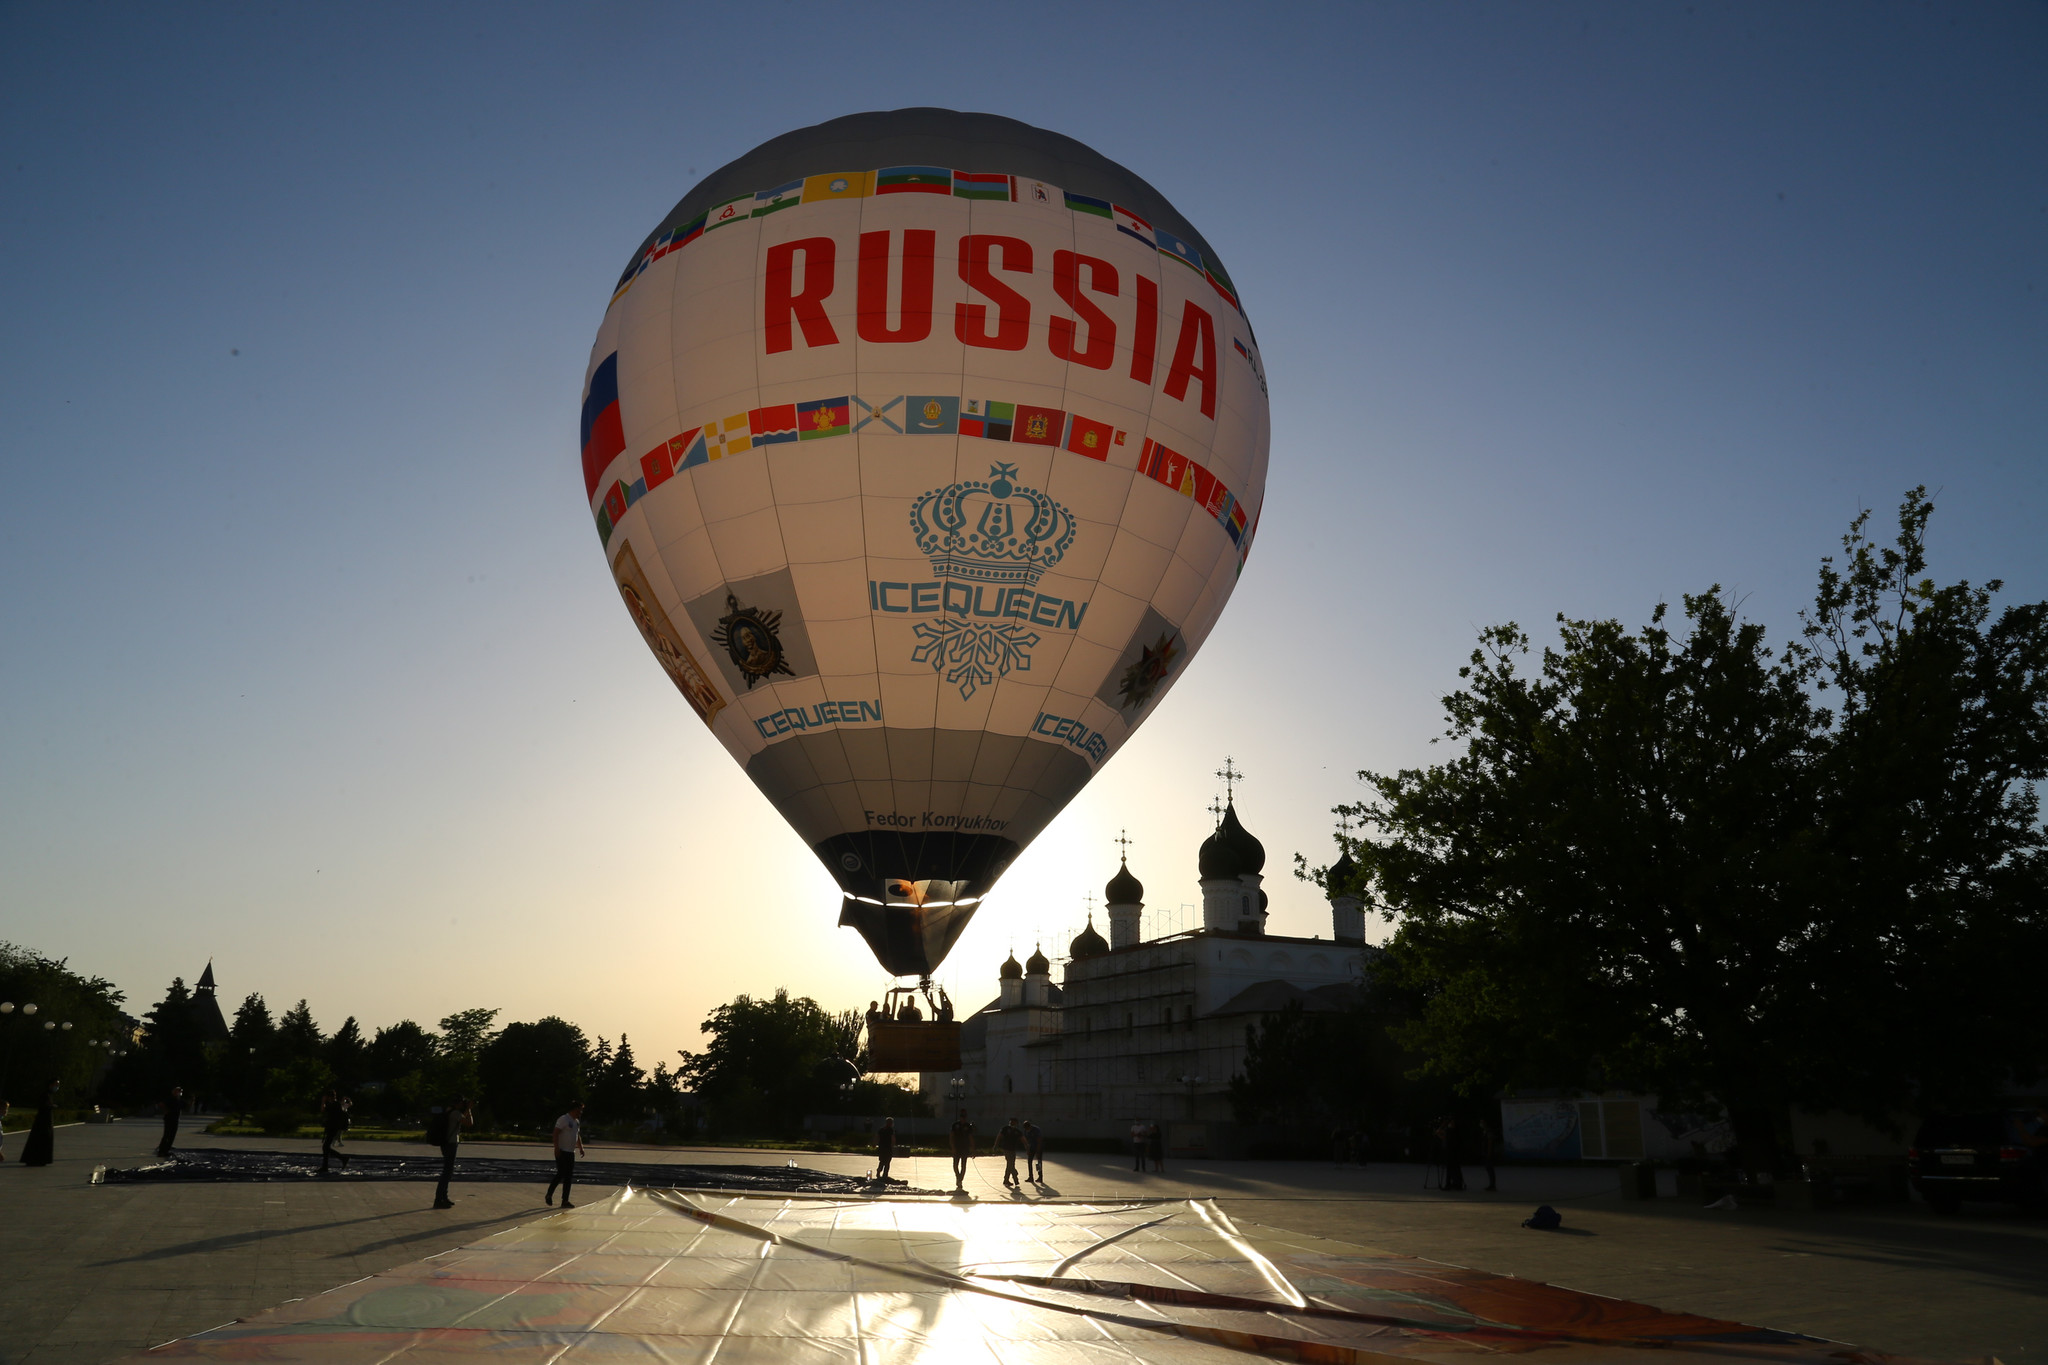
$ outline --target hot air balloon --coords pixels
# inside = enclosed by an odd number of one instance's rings
[[[853,115],[777,137],[700,181],[633,253],[609,303],[588,366],[581,414],[582,466],[591,513],[627,612],[684,698],[823,862],[843,892],[840,923],[857,929],[892,975],[929,977],[1004,870],[1159,705],[1217,621],[1258,528],[1270,421],[1259,346],[1218,254],[1154,187],[1073,139],[995,115],[914,109]]]

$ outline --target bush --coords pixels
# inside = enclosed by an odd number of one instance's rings
[[[254,1123],[267,1136],[293,1136],[300,1127],[311,1122],[311,1117],[302,1111],[291,1108],[270,1108],[259,1112],[253,1116]]]

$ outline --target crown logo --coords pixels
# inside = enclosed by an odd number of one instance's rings
[[[913,503],[909,520],[920,552],[930,560],[935,576],[991,584],[1035,586],[1044,572],[1061,560],[1076,536],[1078,522],[1070,510],[1041,491],[1018,483],[1015,464],[994,463],[987,480],[965,480],[926,492]]]

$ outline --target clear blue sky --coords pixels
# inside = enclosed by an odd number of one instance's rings
[[[498,1005],[510,1020],[554,1011],[668,1057],[717,1001],[784,983],[833,1005],[864,1003],[882,984],[820,870],[675,694],[621,611],[580,494],[575,422],[586,352],[627,253],[698,177],[779,132],[855,110],[929,104],[993,111],[1075,135],[1154,182],[1220,250],[1258,328],[1272,382],[1273,454],[1264,529],[1236,597],[1182,686],[1001,886],[949,966],[962,1005],[982,1003],[1004,949],[1071,933],[1127,826],[1154,907],[1195,901],[1193,855],[1225,752],[1248,773],[1239,808],[1269,849],[1276,931],[1328,934],[1325,908],[1285,871],[1295,849],[1327,857],[1330,806],[1356,797],[1355,771],[1428,761],[1443,695],[1479,626],[1564,613],[1643,620],[1655,602],[1719,582],[1782,633],[1851,515],[1923,481],[1938,491],[1936,570],[2048,595],[2048,13],[2039,4],[1430,5],[6,6],[0,26],[0,934],[116,978],[140,1008],[214,955],[226,994],[309,999],[327,1027]]]

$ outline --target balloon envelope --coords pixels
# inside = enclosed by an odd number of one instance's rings
[[[1215,624],[1249,551],[1263,495],[1270,421],[1258,344],[1215,250],[1154,188],[1077,141],[998,116],[916,109],[850,116],[776,138],[698,183],[633,255],[604,316],[586,375],[581,427],[585,491],[620,594],[647,643],[690,705],[822,860],[846,896],[842,912],[893,974],[929,973],[998,876],[1159,704]]]

